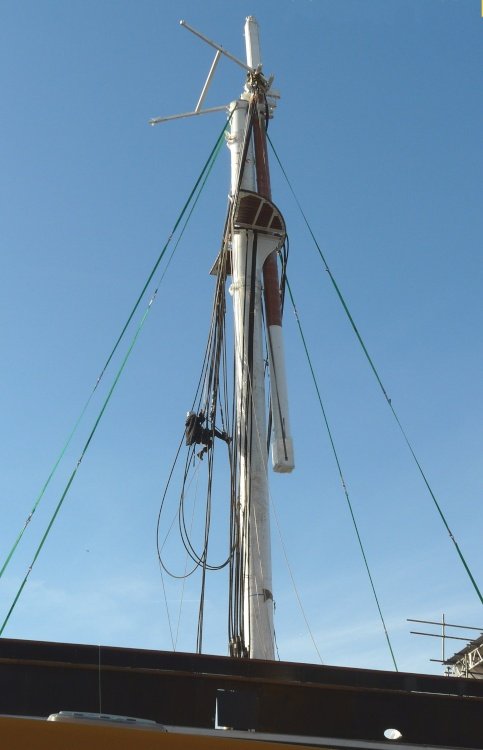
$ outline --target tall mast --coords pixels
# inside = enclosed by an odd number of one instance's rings
[[[274,659],[274,637],[268,477],[267,473],[267,426],[262,324],[262,289],[264,294],[271,379],[274,434],[272,454],[275,471],[290,471],[293,467],[293,452],[289,429],[281,330],[280,299],[277,270],[276,251],[285,240],[284,220],[271,202],[265,131],[268,83],[261,73],[261,58],[257,21],[248,16],[245,26],[247,64],[250,69],[245,90],[239,99],[233,103],[229,144],[231,155],[232,247],[232,264],[233,282],[231,288],[234,307],[236,407],[236,438],[239,446],[238,519],[241,568],[242,608],[241,631],[231,653],[264,659]]]
[[[235,503],[236,531],[233,543],[230,615],[230,651],[232,655],[274,660],[273,596],[271,564],[266,403],[262,321],[264,311],[270,380],[272,463],[275,471],[286,473],[294,468],[293,448],[290,430],[283,347],[281,305],[276,253],[286,241],[285,220],[272,202],[265,130],[270,115],[271,81],[263,76],[258,27],[255,17],[249,16],[245,23],[246,64],[182,20],[181,25],[217,51],[194,112],[151,118],[152,124],[219,111],[225,106],[201,109],[219,59],[223,55],[247,71],[245,88],[239,99],[230,104],[230,133],[228,140],[231,156],[231,181],[228,235],[231,239],[231,265],[233,281],[229,291],[233,295],[235,354],[235,399],[236,415],[233,440],[233,464],[237,471],[234,485],[237,489]]]

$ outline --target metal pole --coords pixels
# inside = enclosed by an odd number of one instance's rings
[[[207,43],[210,46],[217,50],[235,63],[249,72],[251,72],[250,66],[246,65],[236,57],[232,55],[228,52],[220,45],[219,45],[195,29],[191,26],[184,20],[180,20],[180,25],[188,30],[196,36]]]
[[[203,88],[197,104],[195,108],[195,112],[198,113],[203,103],[212,80],[218,63],[221,56],[221,51],[217,50],[212,64],[209,71],[206,81]]]
[[[235,368],[237,415],[237,438],[240,451],[239,478],[239,523],[243,563],[243,641],[250,657],[274,660],[273,609],[266,443],[267,435],[265,405],[264,365],[262,339],[262,268],[267,256],[262,243],[258,243],[257,233],[250,229],[237,229],[232,234],[232,260],[233,282],[230,290],[233,295],[235,339]],[[232,116],[229,143],[231,154],[231,197],[235,200],[239,188],[256,192],[256,180],[253,145],[251,135],[244,164],[244,147],[248,124],[250,93],[246,91],[232,107],[237,106]],[[251,34],[246,32],[247,56],[250,60]]]

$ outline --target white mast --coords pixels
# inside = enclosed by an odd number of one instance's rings
[[[265,127],[269,115],[267,98],[277,96],[270,89],[272,79],[267,81],[262,74],[261,56],[257,20],[250,15],[245,23],[246,64],[182,20],[180,24],[217,51],[195,110],[178,115],[152,118],[150,124],[218,111],[227,107],[201,109],[221,54],[248,71],[246,87],[239,99],[230,104],[231,122],[228,143],[231,153],[230,228],[233,283],[230,288],[234,307],[236,416],[235,435],[238,456],[237,539],[237,614],[230,645],[232,655],[274,660],[274,642],[269,503],[267,471],[267,440],[265,374],[262,334],[262,291],[265,302],[266,331],[271,388],[272,438],[272,463],[276,472],[290,472],[294,467],[292,440],[290,434],[281,320],[280,298],[276,252],[283,245],[286,236],[284,220],[271,198]]]
[[[260,219],[262,206],[274,206],[261,198],[271,198],[261,189],[255,154],[260,151],[258,144],[254,146],[257,130],[250,115],[260,116],[256,89],[249,77],[245,91],[232,106],[233,111],[229,141],[231,153],[231,199],[235,206],[232,233],[232,262],[233,282],[231,288],[234,306],[235,348],[235,366],[237,413],[236,434],[240,450],[239,503],[239,524],[243,566],[243,649],[251,658],[274,659],[273,610],[268,480],[267,475],[267,444],[265,370],[262,342],[262,281],[264,264],[281,243],[280,236],[256,226]],[[261,60],[257,21],[248,16],[245,26],[247,65],[254,71],[261,72]],[[285,446],[289,445],[289,460],[284,463],[283,471],[290,471],[293,466],[293,454],[289,435],[284,433]],[[238,208],[245,199],[255,206],[251,220]],[[283,418],[278,420],[279,427],[288,426],[286,395],[283,405]],[[276,375],[285,395],[285,375],[282,366]],[[274,362],[271,354],[272,389],[278,390],[274,383]],[[280,436],[274,435],[274,445]],[[239,221],[243,214],[245,223]]]

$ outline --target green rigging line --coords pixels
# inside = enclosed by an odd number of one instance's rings
[[[26,584],[30,574],[57,516],[95,433],[121,375],[144,325],[158,292],[159,286],[166,272],[166,268],[150,300],[116,376],[75,467],[70,477],[43,536],[32,561],[0,629],[0,636],[2,635],[11,615]],[[200,183],[201,177],[206,173],[169,259],[168,266],[178,246],[221,148],[224,133],[226,128],[226,124],[201,173],[190,196],[181,213],[158,261],[157,266],[168,246],[170,240],[179,224],[196,189]],[[15,544],[1,572],[0,577],[14,552],[36,507],[35,506]],[[99,378],[69,438],[69,442],[76,429],[99,382]],[[43,489],[42,494],[45,490],[61,458],[67,447],[67,442]],[[127,323],[111,354],[110,359],[119,344],[128,324]],[[107,367],[108,361],[102,372],[100,378]],[[36,506],[40,502],[41,494],[37,501]],[[142,293],[136,304],[138,307]]]
[[[396,672],[399,671],[379,601],[358,527],[339,459],[323,402],[310,355],[308,349],[290,284],[286,275],[285,280],[288,290],[297,324],[316,391],[334,457],[336,462],[339,475],[350,513],[370,583],[391,656],[394,666]]]
[[[142,289],[121,332],[118,337],[99,375],[93,388],[80,413],[67,439],[39,493],[27,518],[0,570],[0,579],[1,579],[15,552],[56,471],[70,444],[107,369],[148,287],[185,213],[192,200],[194,195],[204,176],[199,193],[195,200],[187,219],[189,220],[208,176],[218,155],[222,145],[226,128],[231,119],[231,114],[228,122],[224,124],[223,128],[203,167],[201,172],[172,229],[165,244]],[[159,283],[162,281],[186,226],[186,222],[180,235]]]
[[[370,366],[403,437],[435,506],[453,544],[481,603],[483,604],[483,597],[459,546],[454,536],[418,459],[406,432],[401,423],[384,386],[357,327],[314,234],[308,220],[298,199],[272,142],[267,132],[267,137],[273,152],[301,214],[321,259],[325,269],[329,276],[333,286]]]
[[[155,297],[153,297],[150,302],[137,329],[126,354],[117,373],[115,378],[82,451],[75,467],[71,474],[54,512],[38,546],[34,556],[0,629],[0,636],[2,635],[13,611],[24,588],[35,563],[40,553],[68,492],[90,444],[113,393],[143,326],[150,310]]]

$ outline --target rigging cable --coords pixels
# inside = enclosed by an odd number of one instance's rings
[[[455,537],[451,530],[446,518],[429,482],[406,432],[394,408],[392,401],[387,392],[359,331],[350,312],[347,304],[332,273],[300,203],[297,197],[270,137],[266,134],[273,152],[309,232],[324,266],[348,319],[388,405],[414,461],[439,515],[457,552],[461,562],[480,601],[483,605],[483,596]]]
[[[162,543],[160,539],[160,530],[161,520],[168,492],[185,434],[182,438],[162,496],[158,517],[156,536],[157,551],[162,577],[164,572],[174,578],[182,579],[184,583],[197,569],[201,569],[201,586],[198,617],[196,649],[199,653],[202,649],[204,610],[207,572],[222,569],[232,561],[233,549],[230,542],[229,555],[222,563],[214,565],[208,562],[208,547],[212,513],[213,469],[215,437],[223,437],[228,446],[228,458],[231,475],[230,435],[227,383],[225,321],[226,307],[225,294],[227,271],[228,246],[225,234],[218,260],[217,278],[209,331],[201,372],[191,410],[188,415],[207,415],[200,423],[200,427],[208,420],[207,427],[202,427],[204,436],[208,441],[208,446],[203,439],[202,455],[207,452],[207,483],[202,550],[197,551],[192,540],[192,533],[194,517],[194,505],[191,515],[191,523],[186,520],[187,493],[192,480],[188,478],[192,468],[196,463],[195,476],[202,463],[195,461],[197,440],[189,444],[183,472],[181,493],[175,517]],[[180,539],[186,551],[186,561],[184,573],[178,574],[169,569],[163,557],[163,550],[177,515]],[[221,422],[221,432],[216,426],[218,409]],[[188,558],[193,561],[194,565],[188,572],[187,565]],[[231,495],[232,482],[230,481],[231,508],[234,502]],[[179,612],[176,639],[177,643],[179,628]]]
[[[1,577],[15,551],[15,550],[53,475],[98,385],[140,303],[146,289],[156,270],[198,187],[199,191],[176,244],[176,248],[186,228],[187,224],[213,166],[222,144],[226,127],[226,122],[222,131],[192,190],[154,267],[103,369],[68,440],[38,498],[35,505],[0,572]],[[37,548],[31,563],[16,594],[8,612],[0,628],[1,637],[41,551],[87,451],[128,360],[135,345],[158,293],[159,283],[151,297],[111,386],[84,446],[46,529]]]
[[[122,373],[125,367],[146,319],[154,299],[154,296],[149,304],[137,329],[126,354],[123,359],[120,367],[118,371],[86,442],[83,448],[80,456],[72,472],[46,529],[37,548],[34,556],[0,629],[0,636],[2,635],[5,628],[25,586],[32,570],[65,499],[100,422]]]
[[[154,275],[160,264],[172,239],[182,220],[198,188],[201,184],[200,192],[195,200],[195,204],[217,157],[222,145],[227,127],[233,115],[233,111],[224,126],[201,171],[161,251],[112,349],[97,378],[96,382],[81,411],[37,497],[27,518],[3,564],[0,570],[0,579],[1,579],[13,556],[42,499],[82,420],[106,371],[128,328]],[[186,226],[186,222],[180,235],[159,283],[163,279],[178,243]],[[187,220],[191,217],[192,208]]]
[[[331,447],[337,466],[340,479],[360,548],[378,611],[394,667],[396,672],[399,671],[397,665],[391,642],[379,601],[376,591],[375,586],[354,513],[347,486],[343,474],[341,465],[322,399],[319,387],[297,309],[290,284],[285,274],[285,283],[288,290],[294,313],[314,385],[316,390],[319,403],[328,435]]]
[[[182,612],[184,601],[186,582],[187,578],[185,576],[182,581],[182,585],[179,608],[178,613],[177,620],[176,635],[174,645],[174,651],[176,651],[177,643],[178,643]],[[196,499],[198,495],[197,487],[196,486],[195,497],[195,502],[193,502],[193,508],[190,527],[190,531],[192,531],[195,516],[196,504]],[[188,565],[189,556],[186,553],[185,564],[185,573],[186,573]],[[196,474],[196,478],[198,481],[198,474]]]
[[[280,523],[275,502],[270,491],[270,487],[268,484],[268,495],[270,504],[276,523],[282,550],[285,561],[290,577],[296,598],[303,618],[309,635],[312,641],[315,650],[321,664],[324,663],[321,656],[316,640],[311,628],[295,579],[290,563],[283,537]],[[259,424],[255,413],[256,433],[260,451],[263,451]],[[251,392],[252,388],[250,373],[248,373],[248,386]],[[274,641],[276,645],[276,639],[274,636]],[[278,654],[278,645],[276,647]],[[268,464],[266,470],[268,471]]]

